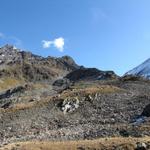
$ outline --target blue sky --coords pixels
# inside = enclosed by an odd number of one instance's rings
[[[113,70],[120,75],[131,69],[150,57],[150,0],[0,0],[0,45],[3,45],[7,43],[13,44],[20,48],[27,50],[39,55],[46,56],[50,55],[58,57],[65,55],[69,55],[75,59],[78,64],[88,67],[96,67],[102,70]]]

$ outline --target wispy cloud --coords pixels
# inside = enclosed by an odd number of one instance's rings
[[[42,41],[43,45],[43,48],[49,48],[51,45],[52,44],[54,43],[52,41],[48,41],[44,40]]]
[[[113,17],[112,19],[111,14],[108,14],[110,13],[102,9],[97,7],[94,7],[90,9],[91,15],[91,20],[92,24],[95,24],[93,25],[98,24],[102,22],[106,22],[109,23],[113,25],[118,25],[118,21],[116,21]]]
[[[104,19],[108,18],[107,14],[105,12],[98,8],[93,8],[91,9],[92,15],[92,17],[93,21],[97,22],[103,19]]]
[[[65,41],[63,37],[58,37],[60,38],[57,38],[53,40],[42,40],[43,46],[42,44],[43,48],[51,48],[49,47],[53,46],[61,52],[65,51],[64,50],[64,47]]]
[[[0,32],[0,38],[4,38],[4,34]]]
[[[1,32],[0,33],[0,42],[3,44],[11,44],[17,47],[22,47],[22,41],[18,38],[14,36],[8,36]]]

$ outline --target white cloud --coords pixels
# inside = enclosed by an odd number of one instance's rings
[[[61,52],[63,52],[64,48],[65,41],[64,38],[60,37],[58,38],[57,38],[51,41],[47,40],[43,40],[42,42],[43,44],[43,48],[50,48],[52,45],[56,48]]]
[[[63,52],[64,46],[64,38],[61,37],[54,40],[54,46],[62,52]]]

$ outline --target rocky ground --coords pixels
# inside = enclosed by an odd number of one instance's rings
[[[32,53],[21,52],[8,45],[0,49],[2,60],[0,67],[0,145],[3,146],[12,143],[35,140],[40,141],[50,140],[51,141],[86,140],[90,140],[105,137],[141,137],[150,136],[150,81],[139,77],[131,76],[118,77],[113,71],[103,71],[93,68],[89,68],[79,67],[70,57],[54,58],[51,57],[45,58],[31,54]],[[55,70],[55,74],[51,74],[51,70]],[[4,53],[7,49],[8,53]],[[27,63],[29,67],[25,67]]]
[[[31,100],[27,102],[23,101],[22,102],[11,105],[7,108],[1,108],[0,119],[0,140],[1,144],[5,144],[20,141],[24,141],[36,139],[39,140],[70,140],[93,139],[103,137],[121,136],[126,137],[132,136],[133,137],[141,137],[150,135],[150,128],[149,115],[147,114],[141,115],[145,107],[149,105],[150,101],[149,96],[150,85],[149,81],[132,81],[108,80],[106,81],[80,81],[72,85],[67,89],[60,93],[52,96],[44,96],[37,100]],[[22,92],[25,94],[25,91]]]

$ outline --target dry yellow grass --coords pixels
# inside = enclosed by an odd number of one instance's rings
[[[13,107],[5,109],[0,109],[0,112],[6,113],[7,112],[16,112],[22,110],[29,109],[33,107],[40,107],[47,104],[49,101],[50,100],[44,100],[42,101],[37,102],[23,103],[19,103],[14,105]]]
[[[140,138],[125,138],[117,137],[115,138],[103,138],[95,140],[90,140],[72,141],[60,142],[42,141],[32,141],[16,143],[5,146],[1,148],[0,149],[1,150],[103,150],[107,148],[107,150],[111,150],[115,146],[122,148],[118,150],[134,150],[137,142],[150,142],[150,137]]]
[[[33,89],[37,89],[48,88],[48,85],[43,83],[35,83],[31,85]]]
[[[0,79],[0,91],[6,90],[19,85],[24,84],[24,81],[23,80],[19,80],[14,78],[4,78]]]
[[[106,94],[110,93],[121,92],[126,91],[122,89],[114,86],[106,85],[102,85],[100,86],[94,86],[81,89],[77,89],[69,90],[64,91],[61,95],[61,97],[71,97],[79,95],[82,96],[92,95],[99,94]]]

